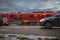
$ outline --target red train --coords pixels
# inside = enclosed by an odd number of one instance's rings
[[[57,14],[53,12],[38,12],[26,13],[22,13],[18,12],[20,13],[5,13],[0,15],[7,17],[9,21],[15,21],[23,23],[33,22],[37,22],[37,21],[47,17],[49,17]]]

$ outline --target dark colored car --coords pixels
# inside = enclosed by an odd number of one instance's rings
[[[44,28],[52,28],[54,26],[60,26],[60,14],[56,15],[51,17],[45,18],[41,20],[40,21],[40,26],[44,26]]]
[[[1,15],[0,17],[0,25],[1,27],[3,23],[3,19],[2,21],[3,17]]]

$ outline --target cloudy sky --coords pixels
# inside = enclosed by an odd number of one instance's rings
[[[59,11],[60,9],[60,0],[0,0],[0,12],[26,12],[35,11],[39,11],[43,10],[44,12],[44,10],[55,11]]]

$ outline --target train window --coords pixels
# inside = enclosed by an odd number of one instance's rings
[[[30,18],[33,18],[33,15],[30,15]]]
[[[44,15],[30,15],[30,18],[44,18]]]
[[[17,20],[19,18],[16,16],[14,16],[14,19]]]
[[[28,15],[25,15],[24,18],[26,21],[28,19]]]
[[[34,14],[33,17],[36,18],[39,16],[36,14]]]
[[[39,16],[35,14],[34,15],[30,15],[30,18],[37,18]]]
[[[40,15],[40,18],[44,18],[44,15]]]
[[[40,18],[40,15],[38,15],[38,18]]]
[[[20,14],[19,19],[22,20],[22,15],[21,16]]]
[[[20,18],[22,18],[21,14],[19,17]]]
[[[52,15],[48,14],[47,15],[46,17],[50,17]]]
[[[44,15],[38,15],[38,18],[44,18]]]
[[[13,18],[13,15],[10,15],[11,18]]]

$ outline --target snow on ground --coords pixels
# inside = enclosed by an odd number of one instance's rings
[[[21,34],[0,34],[0,40],[3,40],[4,39],[4,40],[49,40],[50,39],[50,40],[53,39],[53,40],[58,40],[58,38],[57,37],[51,37],[51,36],[21,35]],[[60,39],[59,40],[60,40]]]

